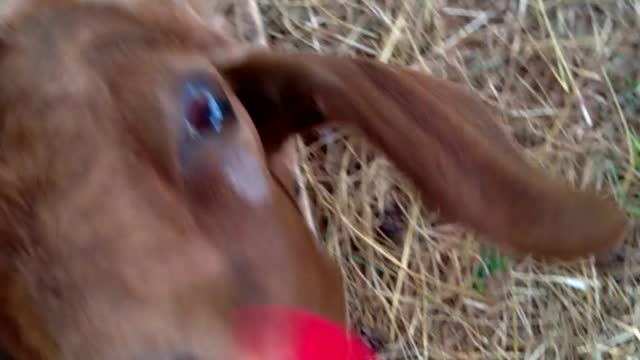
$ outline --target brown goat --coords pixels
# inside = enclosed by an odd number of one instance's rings
[[[578,191],[525,162],[480,100],[460,86],[415,72],[361,59],[344,59],[314,54],[285,54],[261,50],[242,52],[234,42],[170,7],[147,5],[142,12],[130,7],[58,0],[33,5],[9,19],[0,31],[0,344],[15,359],[231,359],[234,350],[229,346],[228,317],[233,310],[248,304],[279,304],[304,308],[338,322],[346,322],[342,277],[337,266],[316,246],[287,184],[286,175],[269,168],[288,135],[332,122],[360,130],[389,156],[417,185],[427,206],[439,210],[447,219],[465,224],[514,253],[545,259],[572,259],[592,255],[607,256],[621,244],[629,222],[615,204],[592,192]]]

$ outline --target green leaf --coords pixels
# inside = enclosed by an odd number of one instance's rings
[[[474,290],[481,292],[485,290],[486,280],[490,275],[506,270],[508,267],[509,260],[501,256],[496,248],[483,247],[481,250],[481,254],[482,262],[476,266],[474,273],[475,280],[472,285]]]

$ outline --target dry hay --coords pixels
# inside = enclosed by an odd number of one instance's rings
[[[591,260],[573,264],[550,265],[527,261],[509,264],[506,270],[493,272],[484,284],[478,272],[500,263],[501,257],[487,256],[473,232],[438,220],[438,215],[421,206],[413,188],[382,155],[358,137],[342,132],[329,131],[304,145],[302,168],[307,190],[315,207],[315,218],[330,251],[340,261],[348,281],[351,317],[355,325],[382,342],[385,359],[640,359],[640,286],[640,253],[635,233],[628,239],[625,263],[606,273],[597,272]],[[507,125],[529,156],[555,175],[564,177],[577,186],[595,186],[612,192],[634,217],[640,216],[640,204],[637,204],[640,139],[637,135],[640,108],[640,0],[258,0],[271,46],[293,50],[312,50],[346,56],[359,55],[405,65],[468,85],[503,114]],[[262,29],[255,21],[251,0],[210,0],[225,17],[232,18],[239,37],[262,46]],[[0,10],[19,0],[0,2]]]
[[[385,359],[583,359],[640,359],[640,289],[637,285],[640,256],[635,233],[628,239],[625,263],[605,273],[596,270],[592,261],[551,265],[527,261],[509,263],[506,270],[493,272],[484,284],[479,274],[483,264],[496,268],[504,258],[488,256],[473,232],[439,220],[437,214],[422,207],[412,187],[382,155],[357,136],[339,131],[328,131],[306,143],[302,166],[319,228],[331,252],[340,261],[348,281],[351,317],[355,324],[384,343],[382,353]],[[504,121],[532,160],[579,187],[594,186],[612,192],[633,216],[640,216],[640,208],[634,204],[638,187],[638,153],[640,143],[636,133],[640,112],[640,0],[605,1],[537,0],[353,0],[267,0],[259,2],[271,46],[293,50],[312,50],[346,56],[359,55],[405,65],[468,85],[504,115]]]

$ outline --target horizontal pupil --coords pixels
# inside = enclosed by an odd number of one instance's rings
[[[187,118],[191,126],[195,130],[199,133],[210,129],[212,125],[210,121],[211,113],[207,99],[202,97],[200,97],[193,100],[189,107],[187,111]]]

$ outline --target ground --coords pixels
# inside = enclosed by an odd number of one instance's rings
[[[306,142],[302,166],[317,225],[332,255],[340,261],[348,280],[351,316],[353,323],[380,340],[385,359],[640,359],[640,255],[636,230],[627,238],[624,262],[606,271],[597,270],[591,258],[574,264],[544,264],[531,261],[514,262],[481,245],[476,235],[461,227],[440,221],[434,212],[420,204],[413,188],[379,152],[351,133],[329,131]],[[640,216],[637,196],[640,142],[637,133],[640,115],[640,0],[495,0],[431,0],[293,1],[258,1],[271,46],[295,51],[310,50],[347,56],[365,56],[408,66],[470,86],[502,115],[506,126],[532,161],[579,187],[592,186],[610,193],[634,218]]]
[[[637,230],[627,238],[624,262],[606,271],[597,270],[591,258],[575,264],[544,264],[526,260],[515,262],[482,245],[475,234],[460,226],[446,223],[418,201],[414,189],[388,160],[362,139],[342,131],[328,131],[304,144],[301,164],[305,190],[314,206],[314,218],[323,240],[343,269],[347,279],[351,320],[370,338],[377,339],[384,359],[640,359],[640,253]],[[360,55],[410,67],[469,86],[500,114],[506,126],[532,160],[556,176],[564,177],[577,187],[593,186],[613,195],[632,218],[640,217],[639,183],[640,149],[640,0],[258,0],[258,7],[251,10],[252,0],[202,0],[214,3],[227,15],[248,26],[241,31],[249,41],[260,42],[261,29],[256,19],[263,18],[269,45],[294,51],[307,50],[351,56]],[[11,4],[21,0],[0,0],[0,14]],[[234,13],[229,7],[234,3],[244,10]]]

